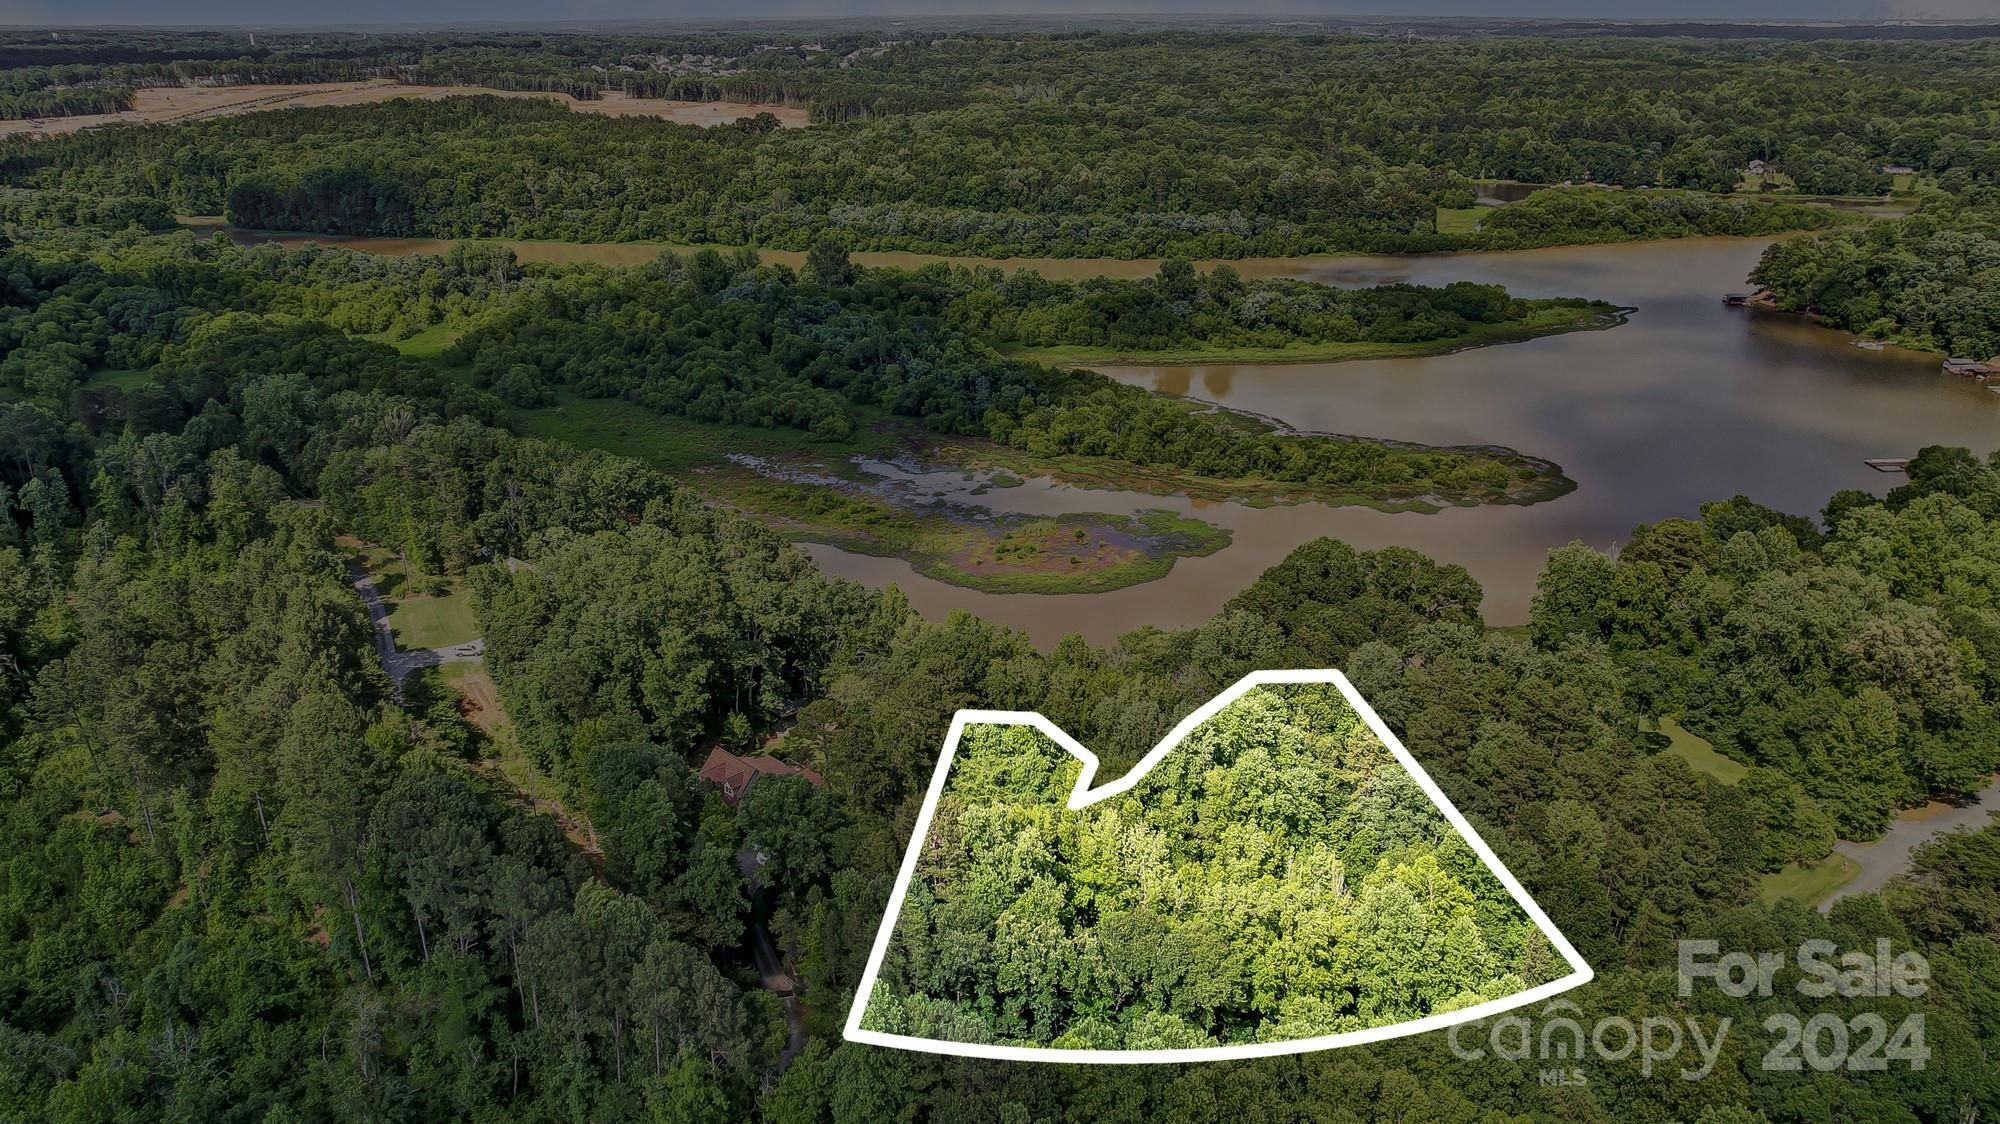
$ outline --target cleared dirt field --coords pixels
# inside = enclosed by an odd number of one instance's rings
[[[22,133],[59,134],[110,123],[168,123],[275,109],[365,104],[403,97],[430,99],[478,94],[555,100],[576,111],[622,116],[655,116],[678,122],[708,126],[731,123],[739,118],[769,111],[787,128],[809,124],[807,111],[798,107],[734,102],[698,102],[635,98],[608,92],[598,101],[580,101],[560,93],[491,90],[467,86],[416,86],[386,81],[348,83],[145,88],[136,92],[134,109],[128,112],[31,119],[0,120],[0,136]]]

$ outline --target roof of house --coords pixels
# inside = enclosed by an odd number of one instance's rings
[[[823,784],[823,778],[811,769],[789,763],[768,755],[741,757],[717,746],[710,753],[699,772],[700,778],[722,786],[726,791],[739,792],[758,775],[801,775],[814,785]]]

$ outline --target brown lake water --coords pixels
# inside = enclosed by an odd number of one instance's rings
[[[1483,254],[1255,259],[1231,263],[1247,276],[1293,276],[1342,285],[1466,280],[1502,284],[1518,295],[1596,297],[1636,309],[1622,326],[1430,357],[1334,363],[1102,368],[1120,381],[1265,414],[1304,429],[1443,444],[1499,444],[1558,461],[1579,488],[1560,499],[1530,506],[1488,506],[1419,514],[1307,505],[1270,508],[1074,488],[1043,480],[975,495],[957,473],[930,474],[916,483],[944,498],[1005,512],[1122,511],[1166,507],[1230,528],[1233,545],[1204,558],[1181,559],[1164,579],[1118,591],[1067,595],[981,593],[920,576],[905,562],[807,545],[823,570],[875,585],[897,583],[927,616],[962,608],[1026,631],[1045,646],[1074,631],[1100,643],[1141,625],[1196,625],[1299,544],[1325,534],[1367,550],[1398,544],[1467,567],[1485,588],[1484,614],[1495,625],[1522,623],[1547,551],[1572,540],[1614,550],[1638,523],[1696,514],[1699,503],[1740,493],[1784,510],[1815,514],[1834,491],[1849,487],[1884,492],[1904,478],[1867,469],[1864,458],[1909,456],[1924,444],[1964,445],[1982,454],[2000,446],[2000,398],[1978,383],[1941,374],[1938,356],[1852,347],[1852,337],[1791,316],[1723,306],[1719,295],[1739,288],[1768,240],[1713,238]],[[593,246],[510,242],[525,260],[638,264],[659,254],[659,245]],[[1054,276],[1145,275],[1157,261],[1011,259],[990,264],[1040,269]],[[436,239],[320,239],[378,253],[443,252],[450,244]],[[864,264],[915,266],[941,259],[918,254],[853,254]],[[794,262],[803,255],[767,252],[770,259]]]
[[[1465,280],[1499,283],[1524,296],[1592,296],[1636,308],[1624,326],[1432,357],[1343,363],[1102,368],[1118,380],[1266,414],[1301,428],[1445,444],[1501,444],[1558,461],[1579,488],[1558,500],[1530,506],[1487,506],[1421,514],[1306,505],[1262,509],[1065,488],[1040,481],[973,499],[1004,510],[1121,510],[1126,506],[1169,506],[1232,529],[1233,545],[1205,558],[1183,559],[1159,582],[1090,595],[985,595],[921,577],[900,561],[808,546],[823,569],[872,584],[897,583],[929,615],[961,607],[1026,630],[1045,645],[1072,631],[1101,642],[1139,625],[1189,626],[1207,619],[1231,596],[1305,540],[1326,534],[1367,550],[1397,544],[1467,567],[1485,588],[1484,614],[1492,624],[1522,624],[1548,550],[1574,540],[1614,550],[1638,523],[1697,514],[1700,503],[1741,493],[1781,509],[1812,514],[1843,487],[1883,492],[1903,479],[1866,468],[1864,458],[1908,456],[1927,443],[1965,445],[1983,454],[2000,445],[2000,399],[1981,384],[1941,374],[1936,356],[1852,347],[1850,336],[1789,316],[1723,306],[1719,294],[1740,287],[1764,245],[1763,240],[1705,239],[1502,254],[1293,260],[1288,274],[1344,285]]]

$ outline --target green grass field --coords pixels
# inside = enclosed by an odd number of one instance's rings
[[[1789,865],[1780,871],[1762,876],[1758,890],[1759,900],[1768,906],[1788,898],[1809,906],[1814,906],[1859,874],[1859,864],[1843,855],[1835,852],[1826,858],[1804,866]]]
[[[1436,229],[1439,234],[1468,234],[1476,231],[1482,218],[1491,208],[1479,206],[1462,208],[1449,208],[1439,207],[1436,211]]]
[[[383,335],[369,337],[388,342],[403,354],[418,358],[436,358],[460,336],[462,329],[438,323],[404,339],[390,339]]]
[[[854,411],[862,423],[847,440],[821,441],[797,429],[710,424],[675,417],[623,399],[592,399],[563,394],[553,406],[510,411],[507,420],[520,432],[631,457],[672,473],[727,463],[729,452],[764,457],[806,454],[825,459],[830,469],[856,454],[892,452],[895,442],[869,415]]]
[[[398,647],[407,650],[443,647],[477,639],[480,635],[473,615],[471,590],[460,589],[442,596],[411,596],[391,603],[390,623]]]
[[[1662,716],[1657,721],[1656,729],[1670,738],[1670,744],[1665,751],[1685,759],[1697,772],[1708,775],[1725,784],[1735,784],[1747,775],[1748,767],[1722,754],[1709,742],[1689,732],[1672,717]]]
[[[140,369],[107,369],[94,372],[88,380],[88,385],[116,387],[121,390],[129,392],[150,385],[152,381],[152,368],[142,368]]]
[[[403,651],[448,646],[477,639],[480,635],[472,610],[472,592],[453,581],[447,593],[437,596],[412,594],[408,588],[409,570],[395,551],[345,535],[337,541],[343,554],[357,561],[368,571],[389,609],[389,622],[397,647]]]

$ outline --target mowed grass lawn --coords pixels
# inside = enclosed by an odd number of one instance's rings
[[[1764,875],[1759,884],[1759,900],[1768,906],[1788,898],[1809,906],[1815,906],[1836,890],[1854,878],[1860,871],[1859,863],[1836,851],[1824,859],[1803,866],[1789,865],[1779,871]]]
[[[1689,732],[1672,717],[1662,716],[1657,721],[1657,730],[1669,737],[1670,743],[1665,751],[1683,758],[1697,771],[1708,775],[1725,784],[1735,784],[1747,775],[1748,767],[1722,754],[1709,742]]]
[[[368,337],[389,343],[403,354],[419,358],[436,358],[462,334],[463,329],[442,324],[437,324],[403,339],[391,339],[385,333]]]
[[[451,578],[445,594],[433,595],[407,592],[407,568],[401,558],[387,548],[344,534],[337,542],[343,553],[366,567],[388,607],[390,627],[397,647],[406,650],[442,647],[468,642],[480,636],[473,612],[471,591]]]
[[[93,385],[111,386],[129,392],[152,384],[152,368],[141,368],[139,369],[106,369],[95,373],[88,381]]]
[[[1763,875],[1758,883],[1758,897],[1764,904],[1771,905],[1788,898],[1809,906],[1815,906],[1858,874],[1860,867],[1854,860],[1837,852],[1807,865],[1788,865],[1779,871]],[[1698,772],[1708,775],[1725,784],[1735,784],[1747,775],[1749,767],[1722,754],[1709,742],[1686,730],[1671,716],[1657,718],[1655,728],[1669,737],[1671,744],[1663,751],[1683,758]]]
[[[390,623],[398,648],[408,650],[442,647],[468,642],[480,637],[472,609],[472,592],[468,589],[458,589],[441,596],[411,596],[391,602]]]
[[[1439,234],[1451,234],[1472,233],[1477,230],[1482,219],[1491,208],[1478,206],[1463,208],[1449,208],[1439,207],[1436,211],[1436,228]]]

